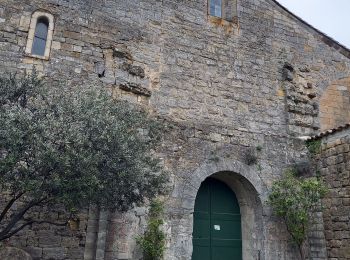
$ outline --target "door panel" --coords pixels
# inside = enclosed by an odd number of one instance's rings
[[[193,253],[192,260],[211,260],[210,255],[211,255],[210,248],[210,188],[209,183],[203,183],[197,195],[195,206],[194,219],[197,219],[194,223],[193,248]]]
[[[195,204],[194,219],[193,246],[193,253],[192,260],[242,260],[241,224],[241,219],[239,205],[236,197],[233,191],[225,184],[217,180],[209,178],[203,182],[198,192]]]

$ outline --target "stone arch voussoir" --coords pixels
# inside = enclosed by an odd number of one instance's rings
[[[193,211],[195,200],[197,193],[202,182],[207,178],[211,176],[216,173],[225,172],[229,172],[237,175],[242,177],[248,181],[256,191],[261,200],[266,197],[267,190],[256,170],[249,166],[248,166],[241,162],[236,160],[224,160],[224,159],[217,162],[207,162],[202,165],[196,169],[189,179],[187,179],[184,188],[183,195],[187,197],[183,202],[183,207],[187,209],[191,209]]]

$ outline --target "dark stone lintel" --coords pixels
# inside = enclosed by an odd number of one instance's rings
[[[151,95],[151,91],[141,86],[141,84],[134,83],[130,83],[131,82],[127,83],[123,83],[119,85],[119,88],[125,91],[131,92],[138,95],[142,95],[148,97],[152,96]]]

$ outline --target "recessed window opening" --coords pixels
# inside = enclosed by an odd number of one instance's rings
[[[222,0],[209,0],[210,4],[209,13],[210,15],[218,17],[222,17]]]
[[[227,21],[232,22],[237,20],[237,0],[208,0],[208,14],[213,17],[216,17],[221,18]]]
[[[37,21],[32,48],[32,54],[42,56],[46,55],[45,54],[45,52],[47,40],[49,25],[49,21],[47,17],[40,17]]]
[[[54,18],[52,14],[40,11],[37,11],[32,14],[32,16],[29,27],[27,43],[25,51],[25,54],[30,57],[47,60],[49,59],[53,37],[54,25]]]

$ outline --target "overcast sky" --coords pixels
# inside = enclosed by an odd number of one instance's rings
[[[347,47],[350,48],[350,0],[276,0],[288,9],[301,18],[318,29]]]

